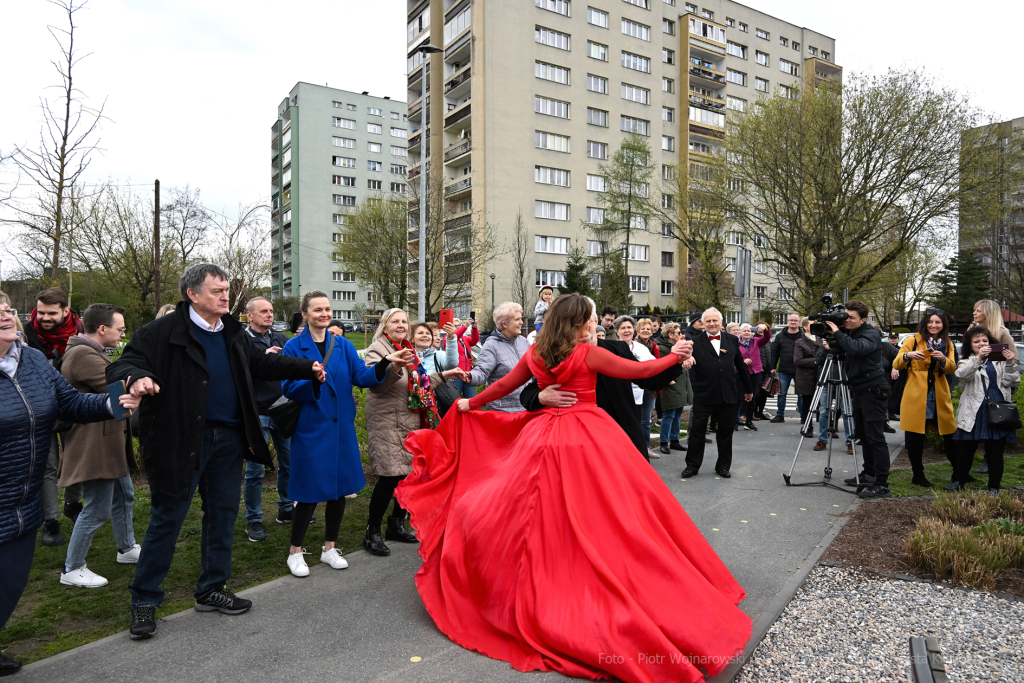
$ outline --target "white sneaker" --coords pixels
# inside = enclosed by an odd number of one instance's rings
[[[309,575],[309,569],[304,559],[303,552],[293,554],[289,554],[287,561],[287,565],[293,576],[300,577],[305,577]]]
[[[108,583],[107,579],[96,574],[83,565],[82,567],[66,572],[62,572],[60,579],[60,584],[86,588],[96,588],[106,586]]]
[[[657,459],[661,458],[660,450],[653,448],[649,448],[648,454],[651,459]]]
[[[141,550],[141,545],[136,543],[132,547],[131,549],[124,553],[120,552],[117,553],[116,562],[124,564],[136,564],[138,563]]]
[[[322,552],[320,561],[328,565],[334,569],[344,569],[349,566],[347,561],[341,554],[337,548],[332,548],[331,550]]]

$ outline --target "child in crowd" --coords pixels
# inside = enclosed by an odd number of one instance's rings
[[[535,321],[535,330],[541,331],[544,315],[550,307],[553,296],[553,290],[551,286],[543,286],[539,293],[539,299],[535,307],[534,313]]]

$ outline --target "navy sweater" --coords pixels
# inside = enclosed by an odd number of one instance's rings
[[[192,323],[196,338],[203,347],[206,355],[206,366],[209,377],[209,389],[207,398],[206,423],[214,422],[235,426],[241,425],[241,408],[235,385],[227,348],[222,330],[218,332],[209,332]]]

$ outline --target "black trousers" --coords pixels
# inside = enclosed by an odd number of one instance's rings
[[[762,378],[762,373],[751,374],[751,380],[755,390],[755,400],[748,402],[741,403],[740,408],[743,412],[744,418],[746,422],[751,423],[753,417],[757,412],[757,402],[760,397],[760,394],[764,393],[760,386]],[[764,407],[764,401],[761,401],[761,407]]]
[[[876,398],[868,390],[851,395],[852,411],[856,432],[862,443],[865,473],[873,476],[877,484],[886,485],[890,468],[890,452],[883,432],[886,421],[887,399]]]
[[[0,630],[4,627],[14,610],[27,584],[33,559],[37,534],[35,530],[18,537],[0,544]]]
[[[305,536],[312,519],[317,503],[311,503],[295,502],[293,508],[293,518],[290,541],[292,546],[299,547],[303,545]],[[326,502],[325,511],[325,541],[336,543],[338,537],[347,499],[343,497],[338,499]]]
[[[406,512],[400,505],[393,495],[397,485],[406,477],[402,476],[383,476],[379,477],[371,495],[371,499],[368,512],[368,526],[373,527],[380,527],[390,502],[394,499],[393,516],[400,520],[405,520]]]
[[[994,439],[985,440],[985,459],[989,466],[988,483],[988,489],[999,489],[1004,470],[1004,452],[1007,438],[992,440]],[[957,441],[956,461],[954,468],[953,480],[962,483],[966,481],[970,475],[970,470],[980,441]]]
[[[736,403],[708,405],[695,403],[691,410],[688,428],[686,464],[687,468],[698,472],[703,462],[708,421],[709,417],[718,425],[716,432],[716,441],[719,455],[714,470],[730,470],[732,461],[732,443],[738,406]]]
[[[905,432],[905,443],[914,476],[923,475],[923,451],[926,439],[926,434],[911,432]],[[958,445],[952,434],[942,435],[946,458],[954,468],[954,472],[951,481],[963,481],[956,478],[957,457]]]

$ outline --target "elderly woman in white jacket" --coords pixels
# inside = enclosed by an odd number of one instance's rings
[[[1012,401],[1012,396],[1020,381],[1020,375],[1015,356],[1008,350],[1003,351],[1003,360],[989,361],[992,336],[985,327],[976,326],[967,331],[963,341],[963,358],[959,363],[956,373],[963,383],[963,390],[956,412],[957,429],[952,439],[959,442],[954,467],[953,483],[946,490],[964,489],[979,441],[984,440],[989,479],[988,488],[991,494],[998,495],[1004,467],[1003,456],[1006,443],[1016,443],[1017,439],[1015,430],[1005,430],[990,425],[987,401]]]

